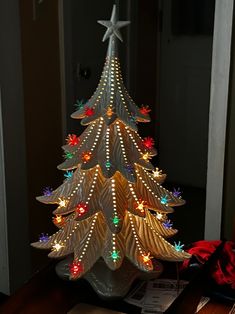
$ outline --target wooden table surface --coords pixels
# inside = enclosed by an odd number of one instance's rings
[[[99,298],[88,283],[83,278],[75,282],[69,281],[64,281],[57,276],[55,272],[55,262],[51,262],[48,266],[41,271],[37,272],[30,280],[13,295],[7,299],[5,303],[0,308],[0,314],[65,314],[79,302],[93,304],[97,306],[108,308],[130,314],[137,314],[141,313],[141,309],[135,306],[128,304],[122,300],[114,301],[104,301]],[[193,314],[204,291],[207,284],[208,276],[208,269],[217,257],[215,255],[192,281],[191,281],[166,312],[168,314]],[[198,314],[228,314],[232,307],[232,303],[220,303],[212,299]],[[218,250],[217,254],[221,253]]]
[[[94,304],[99,306],[122,311],[126,313],[135,314],[141,313],[141,309],[121,301],[113,301],[107,302],[100,300],[87,282],[82,279],[76,282],[66,282],[58,278],[54,270],[54,262],[47,267],[47,268],[42,271],[37,273],[34,277],[4,303],[0,308],[0,314],[65,314],[75,305],[80,302]],[[199,299],[200,297],[197,289],[192,286],[191,297],[180,300],[180,310],[176,308],[166,313],[181,314],[190,314],[197,304],[197,295]],[[233,304],[222,304],[213,300],[198,313],[203,314],[211,313],[216,314],[228,314]]]

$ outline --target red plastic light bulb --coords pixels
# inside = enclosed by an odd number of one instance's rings
[[[85,107],[85,114],[86,116],[90,116],[94,115],[94,111],[95,112],[93,108],[87,107]]]
[[[66,140],[68,145],[73,146],[77,145],[78,144],[80,140],[79,137],[78,137],[74,134],[69,134]]]
[[[87,152],[83,152],[82,155],[82,160],[85,162],[89,161],[91,158],[92,153],[88,151]]]
[[[142,115],[146,115],[152,110],[148,108],[150,107],[148,106],[143,106],[139,109],[140,113],[144,114]]]
[[[84,203],[79,203],[76,207],[76,212],[77,212],[79,217],[85,214],[88,210],[88,206]]]
[[[72,264],[69,265],[70,273],[72,276],[76,276],[80,274],[83,270],[83,267],[81,263],[77,261],[73,261]]]
[[[154,145],[154,141],[153,138],[149,137],[145,137],[147,138],[144,138],[143,143],[146,148],[151,149],[152,149]]]

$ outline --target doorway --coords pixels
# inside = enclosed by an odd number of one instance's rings
[[[171,187],[180,187],[183,192],[182,196],[186,201],[186,205],[176,209],[173,220],[179,230],[179,237],[188,243],[204,238],[204,232],[206,201],[207,162],[210,91],[212,56],[213,33],[215,1],[211,0],[201,1],[179,1],[165,0],[161,2],[162,22],[160,48],[159,77],[159,134],[158,138],[159,146],[159,165],[167,174],[167,184]]]
[[[176,209],[171,218],[175,222],[175,226],[179,231],[179,238],[188,243],[204,238],[204,229],[206,198],[207,160],[209,109],[214,13],[215,0],[198,1],[194,0],[186,1],[174,1],[170,0],[158,1],[124,1],[120,0],[115,2],[119,5],[120,20],[132,20],[128,30],[123,29],[124,43],[120,44],[122,70],[124,74],[126,85],[132,97],[138,105],[147,104],[151,106],[151,123],[146,126],[139,124],[139,133],[143,136],[151,136],[155,138],[158,155],[153,161],[154,165],[159,167],[168,175],[164,186],[171,189],[180,187],[183,193],[183,197],[186,201],[186,205]],[[108,18],[112,7],[108,1],[102,1],[102,7],[88,1],[76,1],[71,0],[64,3],[66,79],[67,103],[66,131],[81,133],[83,129],[78,122],[70,118],[70,114],[74,111],[73,105],[77,99],[88,99],[93,93],[97,85],[103,66],[106,48],[106,44],[101,42],[103,29],[96,24],[96,20]],[[83,20],[78,20],[79,12],[87,12],[86,19],[86,32],[79,31],[83,26]],[[82,77],[80,72],[84,69],[89,69],[90,77]],[[95,6],[95,10],[90,10],[90,5]]]

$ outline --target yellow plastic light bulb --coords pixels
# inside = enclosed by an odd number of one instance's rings
[[[156,214],[157,219],[161,220],[163,216],[163,214],[159,213]]]
[[[107,108],[107,112],[106,113],[108,117],[111,117],[113,115],[113,111],[111,107],[110,106]]]
[[[149,153],[145,153],[144,155],[143,153],[142,159],[147,160],[151,158],[150,154]]]
[[[52,247],[53,251],[58,251],[63,247],[65,246],[61,243],[59,243],[55,241],[54,245]]]
[[[162,175],[162,170],[158,170],[160,169],[158,168],[157,167],[155,171],[153,171],[153,175],[154,177],[158,177]]]
[[[67,203],[67,201],[63,199],[59,198],[59,207],[65,207]]]
[[[150,259],[151,261],[150,253],[150,251],[148,254],[144,254],[142,255],[143,259],[143,261],[145,264],[149,263]]]
[[[142,212],[144,212],[144,201],[140,201],[142,202],[138,202],[138,204],[136,208],[137,209],[138,209]]]

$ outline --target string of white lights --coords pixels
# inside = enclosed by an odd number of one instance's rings
[[[116,217],[115,216],[117,217],[118,216],[117,209],[116,193],[115,184],[115,179],[112,179],[111,182],[112,182],[111,185],[112,195],[113,209],[114,215],[112,216]]]
[[[127,165],[128,165],[128,161],[124,145],[124,143],[120,128],[119,121],[117,121],[116,123],[117,129],[117,131],[119,138],[121,148],[124,160],[126,164]]]
[[[138,237],[136,232],[135,227],[131,213],[128,212],[129,217],[130,221],[130,223],[133,235],[137,248],[142,256],[144,253],[141,247]]]
[[[90,150],[92,152],[93,152],[98,142],[100,137],[101,131],[103,124],[103,118],[100,119],[100,124],[99,124],[97,132],[95,136],[94,142]]]
[[[153,184],[157,184],[157,186],[161,189],[165,191],[163,192],[170,193],[174,198],[173,192],[169,191],[162,186],[157,182],[156,181],[152,176],[147,170],[143,168],[144,171],[148,177],[149,178],[155,183]]]
[[[98,175],[98,167],[97,165],[94,176],[89,193],[88,197],[86,201],[86,204],[88,204],[90,199],[91,199],[97,179]],[[79,225],[79,223],[77,223],[74,228],[71,232],[66,238],[63,242],[64,245],[66,242],[71,236],[75,231]],[[85,174],[85,172],[84,171],[83,175],[80,180],[77,186],[73,192],[74,193],[78,188],[81,184],[84,178]],[[67,220],[67,223],[73,219],[75,215],[74,212],[71,216],[71,218]],[[65,231],[64,230],[64,228],[61,228],[56,234],[59,232]],[[68,201],[72,195],[73,194],[71,194],[67,201],[68,203]]]
[[[152,190],[147,184],[139,173],[139,172],[136,168],[136,173],[138,178],[140,179],[143,184],[151,194],[161,202],[161,198],[152,191]],[[167,206],[165,207],[168,207],[168,204],[167,203],[163,205]]]
[[[135,201],[138,202],[138,198],[134,190],[133,185],[134,184],[129,183],[129,187],[132,195]]]
[[[168,246],[174,249],[176,248],[167,241],[153,228],[152,227],[148,222],[145,217],[143,220],[145,224],[146,224],[148,228],[150,228],[153,233],[158,237]]]
[[[122,75],[120,70],[120,66],[119,62],[116,61],[115,68],[115,73],[117,81],[118,81],[117,86],[119,91],[120,97],[122,101],[123,106],[129,117],[130,116],[131,118],[131,113],[130,113],[128,108],[126,104],[125,98],[123,92],[126,92],[124,91],[123,90],[123,86],[124,88]]]
[[[116,249],[116,236],[113,232],[112,237],[112,254],[111,254],[113,262],[115,263],[116,262],[118,257],[119,257]]]
[[[80,179],[78,183],[71,193],[68,197],[68,199],[67,197],[68,201],[71,199],[71,196],[72,198],[77,191],[83,182],[85,175],[86,174],[85,171],[84,172],[83,171]]]
[[[74,154],[80,150],[87,141],[91,134],[92,134],[93,130],[95,130],[95,126],[97,125],[97,121],[94,121],[88,128],[85,134],[86,134],[86,135],[79,144],[77,148],[73,153]]]
[[[137,143],[132,134],[127,126],[125,128],[131,140],[138,151],[142,156],[144,154],[139,147]]]
[[[106,161],[106,167],[109,168],[111,166],[110,161],[110,152],[109,143],[110,129],[111,128],[107,127],[105,139],[105,145]]]
[[[85,203],[88,204],[93,194],[94,190],[97,180],[99,172],[99,167],[97,164],[96,168],[92,183],[90,187],[90,189],[87,199]]]
[[[53,250],[59,251],[63,246],[64,248],[66,244],[76,230],[79,226],[79,222],[77,222],[69,234],[67,234],[66,238],[57,242],[57,240],[53,240],[55,241],[51,244],[52,251]],[[68,224],[67,223],[66,227],[62,228],[51,236],[48,237],[48,241],[49,240],[53,237],[54,237],[58,234],[65,233],[66,235],[66,229],[68,228]],[[73,219],[69,219],[67,222],[68,223]],[[60,236],[61,238],[61,235]]]
[[[78,259],[78,262],[81,262],[83,257],[84,257],[85,254],[89,245],[92,235],[92,234],[94,230],[95,223],[97,222],[98,214],[100,213],[96,213],[94,216],[93,220],[92,220],[89,232],[87,236],[86,241],[82,250],[81,254]]]

